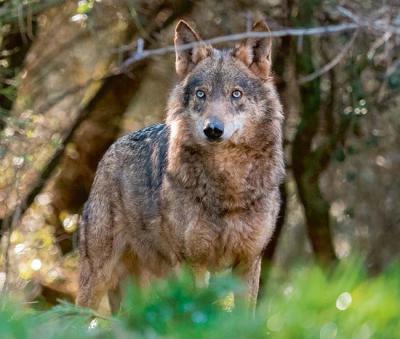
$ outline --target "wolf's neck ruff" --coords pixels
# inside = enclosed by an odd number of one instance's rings
[[[239,213],[248,210],[262,208],[264,199],[276,186],[280,179],[270,177],[276,170],[282,166],[280,159],[281,155],[279,149],[270,146],[279,141],[280,135],[272,135],[270,121],[259,127],[253,138],[248,137],[245,144],[234,144],[229,142],[194,144],[189,128],[172,123],[173,127],[170,136],[168,152],[168,164],[166,178],[170,183],[170,188],[179,191],[185,191],[198,204],[205,210],[212,214],[223,215],[229,213]]]

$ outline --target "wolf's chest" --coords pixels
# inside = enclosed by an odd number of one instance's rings
[[[257,256],[261,251],[264,246],[266,239],[265,227],[251,223],[244,217],[240,215],[235,215],[220,220],[214,221],[200,218],[186,229],[184,240],[185,244],[185,253],[188,260],[195,263],[205,266],[211,271],[218,270],[233,266],[238,263],[238,261]]]

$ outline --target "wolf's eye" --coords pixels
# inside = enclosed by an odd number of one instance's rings
[[[205,97],[205,92],[202,90],[198,90],[196,91],[196,95],[198,98],[202,98],[201,99]]]
[[[234,90],[231,95],[232,95],[232,97],[236,99],[241,98],[242,94],[243,93],[239,90]]]

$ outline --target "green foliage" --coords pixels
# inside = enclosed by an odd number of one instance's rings
[[[388,84],[390,89],[394,90],[398,90],[396,89],[400,88],[400,62],[398,62],[395,68],[389,75],[387,78]]]
[[[335,337],[346,338],[392,338],[395,333],[400,333],[399,311],[400,303],[400,296],[399,292],[400,274],[399,268],[375,278],[366,278],[360,263],[352,261],[341,265],[330,275],[325,275],[319,268],[300,268],[291,274],[290,283],[281,287],[279,292],[279,286],[272,287],[273,292],[270,296],[267,315],[267,324],[274,318],[273,324],[269,326],[270,330],[274,330],[277,338],[331,338]]]
[[[91,10],[92,9],[94,4],[94,0],[82,0],[78,2],[78,6],[76,12],[79,14],[88,14]]]
[[[333,156],[336,161],[341,162],[345,161],[346,157],[345,151],[344,151],[343,147],[339,146],[334,150]]]
[[[29,328],[33,327],[34,323],[34,319],[27,310],[23,310],[19,308],[16,304],[11,302],[7,299],[3,298],[0,303],[0,338],[28,338]]]
[[[396,333],[400,333],[400,267],[395,265],[379,276],[368,277],[359,261],[355,260],[347,260],[329,273],[323,272],[319,267],[303,266],[295,268],[289,274],[275,270],[271,274],[267,289],[254,318],[246,310],[245,306],[238,302],[234,308],[226,306],[226,297],[230,291],[240,292],[240,286],[237,281],[227,277],[220,277],[210,281],[210,287],[206,289],[195,289],[189,275],[185,272],[179,278],[155,283],[152,287],[139,293],[138,289],[132,285],[127,285],[126,294],[120,313],[114,317],[103,317],[90,310],[63,303],[47,311],[34,311],[27,306],[16,306],[19,303],[3,300],[0,312],[0,338],[81,338],[85,337],[106,338],[230,338],[378,338],[394,338]]]
[[[236,281],[222,277],[211,280],[209,289],[196,289],[189,274],[185,273],[176,280],[161,282],[145,293],[141,293],[131,285],[127,289],[127,297],[124,302],[120,316],[123,324],[126,329],[133,331],[139,336],[147,337],[150,332],[157,335],[183,338],[192,337],[211,337],[223,329],[223,334],[246,338],[249,334],[261,336],[262,332],[257,321],[246,316],[243,312],[244,306],[239,304],[234,310],[224,311],[223,301],[228,295],[230,291],[240,292],[240,286]]]

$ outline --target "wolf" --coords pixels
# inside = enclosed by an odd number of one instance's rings
[[[178,80],[169,98],[165,123],[154,125],[121,137],[108,150],[99,164],[89,198],[84,208],[79,228],[80,244],[78,305],[97,309],[102,297],[107,294],[112,312],[118,311],[121,300],[121,282],[131,275],[140,286],[145,286],[155,279],[175,274],[183,263],[192,270],[196,284],[204,286],[210,273],[230,268],[244,282],[246,299],[254,305],[258,293],[262,253],[272,235],[280,206],[279,186],[284,174],[282,143],[282,108],[274,83],[271,67],[271,39],[262,35],[246,38],[231,49],[219,50],[204,42],[186,22],[181,20],[175,28],[176,71]],[[268,27],[263,20],[254,25],[253,32],[268,32]]]

